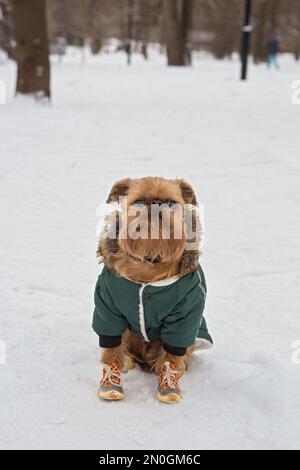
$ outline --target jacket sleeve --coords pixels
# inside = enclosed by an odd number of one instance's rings
[[[171,346],[178,347],[188,347],[194,344],[199,331],[200,325],[201,324],[205,301],[205,297],[204,293],[199,286],[195,286],[191,291],[187,293],[184,297],[165,318],[161,330],[161,340]]]
[[[124,333],[127,328],[127,321],[117,310],[114,305],[111,295],[106,288],[105,285],[101,285],[101,277],[100,275],[96,286],[94,300],[95,298],[95,306],[93,318],[93,328],[95,332],[99,335],[114,336],[120,336]]]

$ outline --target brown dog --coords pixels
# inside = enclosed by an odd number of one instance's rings
[[[120,370],[129,367],[136,361],[146,370],[154,370],[160,374],[159,399],[168,403],[178,401],[181,397],[178,382],[195,347],[194,343],[197,336],[211,343],[202,314],[204,306],[206,290],[204,275],[198,261],[200,253],[199,247],[202,233],[196,208],[197,203],[194,191],[188,183],[181,179],[168,180],[160,177],[145,177],[138,179],[125,179],[114,183],[107,200],[108,203],[119,202],[122,208],[108,217],[105,228],[101,236],[97,253],[100,261],[104,263],[105,271],[99,278],[95,296],[96,305],[93,326],[99,336],[102,349],[102,361],[105,365],[104,374],[99,391],[99,397],[109,399],[120,399],[124,396],[120,381]]]

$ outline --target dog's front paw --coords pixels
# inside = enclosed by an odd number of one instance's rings
[[[176,369],[175,365],[168,362],[165,362],[164,366],[160,373],[157,394],[157,399],[162,402],[171,404],[180,401],[182,397],[179,385],[179,380],[181,373]]]
[[[97,394],[99,398],[107,400],[120,400],[124,398],[124,391],[122,385],[121,378],[121,374],[120,370],[116,364],[112,364],[108,365],[105,365],[103,369],[103,376],[98,389]]]
[[[124,366],[122,372],[127,373],[127,372],[135,367],[135,362],[133,358],[131,356],[127,355],[124,358]]]

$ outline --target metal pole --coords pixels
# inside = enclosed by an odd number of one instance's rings
[[[128,8],[127,27],[128,28],[127,33],[128,38],[127,41],[127,65],[131,65],[132,48],[133,28],[133,1],[135,0],[128,0]]]
[[[251,22],[251,14],[252,0],[245,0],[245,10],[244,23],[242,31],[241,52],[241,60],[242,64],[241,71],[241,80],[247,80],[247,73],[248,59],[250,47],[250,38],[252,29]]]

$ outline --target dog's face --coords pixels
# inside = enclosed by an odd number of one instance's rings
[[[191,186],[183,180],[179,179],[169,180],[159,177],[146,177],[138,179],[124,179],[115,183],[110,192],[107,202],[119,202],[122,209],[120,216],[120,228],[118,236],[118,242],[122,252],[135,260],[154,265],[158,263],[169,263],[180,259],[185,249],[187,240],[185,226],[185,204],[197,205],[196,197]]]

